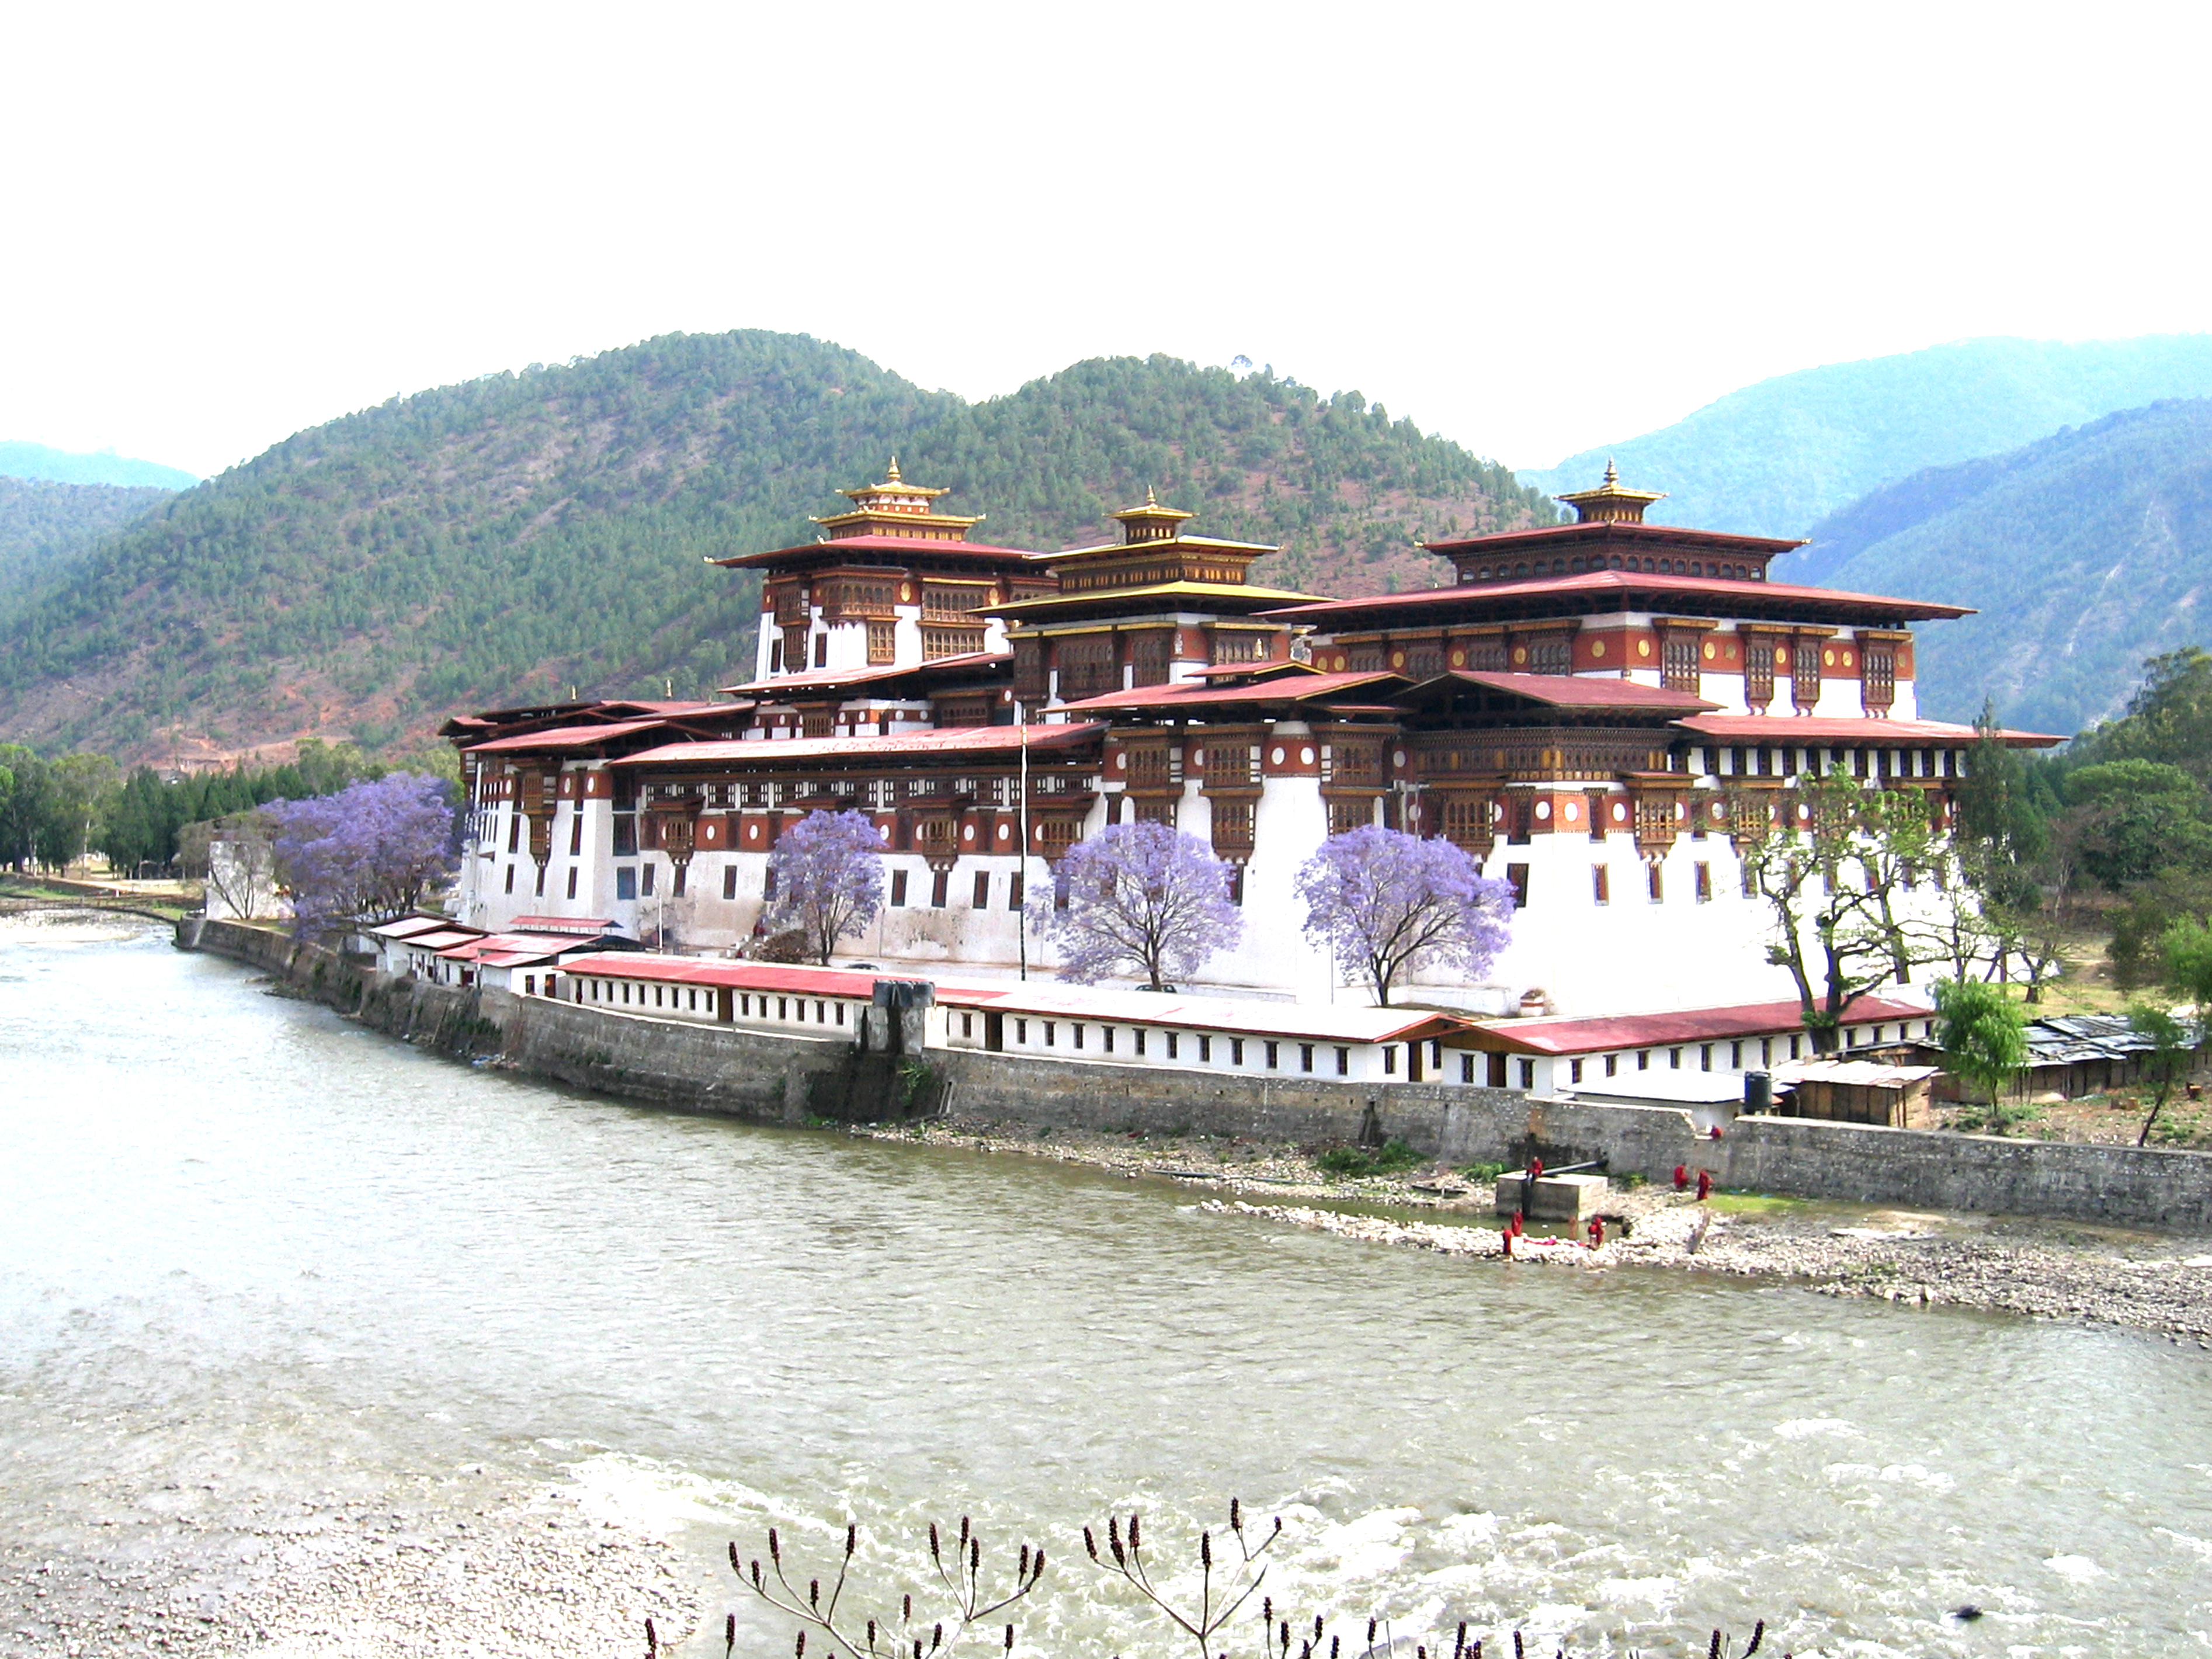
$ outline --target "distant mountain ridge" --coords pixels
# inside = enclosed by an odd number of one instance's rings
[[[2212,334],[2186,334],[2074,343],[2002,337],[1971,339],[1884,357],[1822,366],[1765,380],[1730,393],[1668,427],[1577,453],[1553,468],[1521,472],[1524,481],[1553,494],[1589,486],[1614,457],[1627,483],[1669,493],[1650,515],[1654,521],[1776,537],[1796,537],[1857,498],[1926,469],[2005,452],[2068,427],[2167,398],[2212,396]]]
[[[1295,383],[1157,357],[1091,360],[979,405],[918,387],[850,350],[804,337],[750,331],[662,337],[594,357],[419,393],[317,427],[180,495],[69,562],[66,580],[0,585],[0,734],[52,744],[94,744],[135,757],[221,754],[306,733],[387,743],[457,708],[582,693],[692,695],[748,675],[759,617],[757,580],[706,567],[705,558],[811,538],[810,516],[840,506],[836,489],[872,480],[896,452],[909,480],[952,488],[951,510],[988,514],[979,536],[1048,550],[1110,534],[1105,514],[1156,488],[1161,499],[1197,512],[1200,532],[1290,546],[1254,580],[1353,595],[1437,584],[1449,573],[1414,541],[1553,520],[1551,505],[1499,467],[1348,393],[1328,398]]]
[[[11,440],[0,442],[0,477],[43,481],[79,485],[100,485],[125,488],[155,488],[171,491],[190,489],[199,481],[197,476],[179,469],[104,452],[84,453],[67,452],[35,443]]]
[[[173,495],[169,489],[27,481],[0,475],[0,587],[34,580],[151,510]]]
[[[2004,453],[1919,471],[1856,501],[1815,526],[1809,547],[1776,562],[1777,578],[1973,605],[1977,616],[1922,630],[1917,659],[1922,707],[1945,718],[1972,719],[1987,698],[2009,723],[2066,734],[2120,712],[2148,654],[2212,639],[2212,398],[2166,400],[2061,431]]]

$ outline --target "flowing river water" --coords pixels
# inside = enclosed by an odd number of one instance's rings
[[[1632,1270],[1588,1275],[1443,1259],[1197,1212],[1186,1192],[1039,1161],[757,1127],[626,1106],[428,1057],[265,988],[234,963],[175,952],[160,932],[0,925],[0,1539],[16,1567],[61,1572],[130,1520],[149,1558],[216,1548],[224,1503],[479,1507],[501,1483],[562,1488],[673,1534],[708,1609],[687,1655],[720,1654],[723,1607],[740,1610],[743,1651],[789,1653],[791,1628],[734,1597],[720,1550],[776,1521],[811,1550],[848,1512],[895,1533],[927,1515],[974,1514],[993,1545],[1042,1539],[1060,1590],[1025,1626],[1024,1651],[1073,1654],[1115,1598],[1079,1555],[1081,1523],[1136,1506],[1164,1546],[1240,1494],[1249,1512],[1291,1521],[1271,1589],[1302,1613],[1387,1613],[1395,1632],[1522,1624],[1586,1652],[1688,1652],[1687,1637],[1767,1617],[1799,1654],[2197,1654],[2212,1644],[2212,1360],[2142,1336]]]

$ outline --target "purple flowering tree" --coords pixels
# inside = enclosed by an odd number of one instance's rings
[[[1151,990],[1164,989],[1168,977],[1186,978],[1216,951],[1234,947],[1242,935],[1243,917],[1228,898],[1229,868],[1199,839],[1157,823],[1111,825],[1096,837],[1069,848],[1058,872],[1066,887],[1067,908],[1053,911],[1044,931],[1062,955],[1060,978],[1088,984],[1118,972],[1142,977]]]
[[[776,893],[764,924],[770,933],[796,931],[803,935],[816,961],[826,966],[838,939],[866,928],[881,908],[883,885],[883,838],[872,820],[862,812],[814,811],[780,836],[769,860]]]
[[[455,820],[448,784],[431,776],[396,774],[355,783],[334,794],[307,799],[272,801],[259,810],[271,825],[270,842],[276,877],[293,905],[295,933],[311,933],[351,923],[373,925],[404,915],[416,904],[426,884],[451,868]]]
[[[1330,837],[1300,869],[1295,890],[1307,908],[1304,933],[1334,956],[1348,976],[1369,984],[1379,1006],[1389,1006],[1392,989],[1403,976],[1431,966],[1454,963],[1473,979],[1485,972],[1508,940],[1514,902],[1510,883],[1482,876],[1472,858],[1446,840],[1425,838],[1370,825]]]

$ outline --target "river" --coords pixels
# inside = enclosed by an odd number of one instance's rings
[[[426,1056],[265,988],[234,963],[174,952],[162,934],[0,922],[0,1529],[12,1560],[67,1564],[124,1510],[147,1521],[146,1553],[213,1548],[187,1511],[229,1501],[479,1505],[498,1483],[573,1486],[607,1510],[672,1529],[713,1624],[684,1650],[720,1655],[726,1605],[763,1652],[789,1653],[789,1627],[734,1598],[719,1552],[775,1519],[804,1539],[850,1511],[873,1527],[973,1513],[993,1543],[1044,1540],[1062,1591],[1027,1627],[1044,1653],[1095,1628],[1112,1595],[1071,1553],[1080,1523],[1136,1506],[1164,1543],[1227,1502],[1292,1521],[1271,1589],[1303,1613],[1388,1613],[1396,1632],[1522,1622],[1583,1652],[1687,1652],[1676,1638],[1767,1618],[1796,1653],[2179,1655],[2212,1647],[2212,1361],[2133,1334],[1631,1271],[1585,1275],[1440,1259],[1200,1212],[1175,1188],[1046,1163],[641,1109]]]

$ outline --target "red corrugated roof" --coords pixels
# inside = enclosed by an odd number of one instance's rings
[[[707,561],[724,568],[749,568],[801,555],[836,556],[841,551],[884,551],[958,556],[981,556],[995,561],[1012,560],[1025,563],[1047,556],[1036,552],[971,542],[870,534],[833,538],[780,549]]]
[[[569,975],[633,980],[729,988],[733,989],[827,997],[871,999],[877,981],[914,976],[796,965],[673,957],[624,952],[580,956],[563,965],[562,971]]]
[[[653,718],[586,726],[558,727],[465,745],[469,753],[575,750],[667,725],[666,719]]]
[[[615,763],[624,765],[719,764],[736,761],[775,767],[798,761],[899,756],[907,757],[1011,752],[1021,748],[1024,732],[1031,751],[1079,748],[1106,730],[1102,724],[1088,723],[947,728],[888,736],[869,735],[825,738],[719,740],[671,744],[629,756]]]
[[[1248,686],[1158,685],[1133,688],[1062,705],[1066,709],[1109,709],[1164,707],[1208,706],[1267,702],[1297,702],[1337,694],[1384,680],[1404,681],[1405,676],[1385,672],[1343,672],[1289,676]]]
[[[1692,694],[1609,676],[1568,676],[1453,670],[1437,678],[1458,681],[1499,690],[1553,707],[1651,709],[1711,710],[1720,706]]]
[[[1460,605],[1545,597],[1611,596],[1633,592],[1705,598],[1722,601],[1758,599],[1826,604],[1834,607],[1876,611],[1882,615],[1929,620],[1954,618],[1973,614],[1972,608],[1769,581],[1749,581],[1607,570],[1522,580],[1484,582],[1355,599],[1334,600],[1263,612],[1269,617],[1319,624],[1370,611],[1389,612],[1425,605]]]
[[[507,925],[509,931],[526,933],[549,932],[568,934],[581,933],[595,936],[614,928],[616,923],[612,918],[575,918],[546,915],[528,915],[515,917]]]
[[[948,670],[957,671],[1001,665],[1011,660],[1011,651],[990,652],[986,651],[933,659],[917,664],[800,674],[782,674],[724,689],[733,695],[760,695],[764,701],[777,701],[775,693],[785,697],[871,684],[910,675]]]
[[[1604,1017],[1553,1017],[1495,1022],[1475,1028],[1485,1047],[1492,1038],[1507,1048],[1539,1054],[1576,1054],[1802,1032],[1802,1005],[1792,1000],[1746,1005]],[[1868,996],[1853,1000],[1844,1013],[1844,1024],[1856,1024],[1932,1018],[1928,1008]]]
[[[394,940],[408,939],[428,933],[452,931],[457,925],[449,919],[439,917],[408,916],[368,930],[372,935]]]
[[[1842,744],[1878,747],[1907,747],[1920,744],[1948,744],[1974,742],[1980,734],[1975,726],[1931,720],[1790,715],[1705,714],[1684,718],[1676,723],[1698,734],[1728,743],[1784,745]],[[2061,737],[2006,729],[1997,734],[2011,746],[2047,746],[2066,741]]]
[[[1778,555],[1806,544],[1803,538],[1779,539],[1644,522],[1616,520],[1601,522],[1577,522],[1504,532],[1421,544],[1429,551],[1454,556],[1464,550],[1548,543],[1565,539],[1580,540],[1672,541]]]

